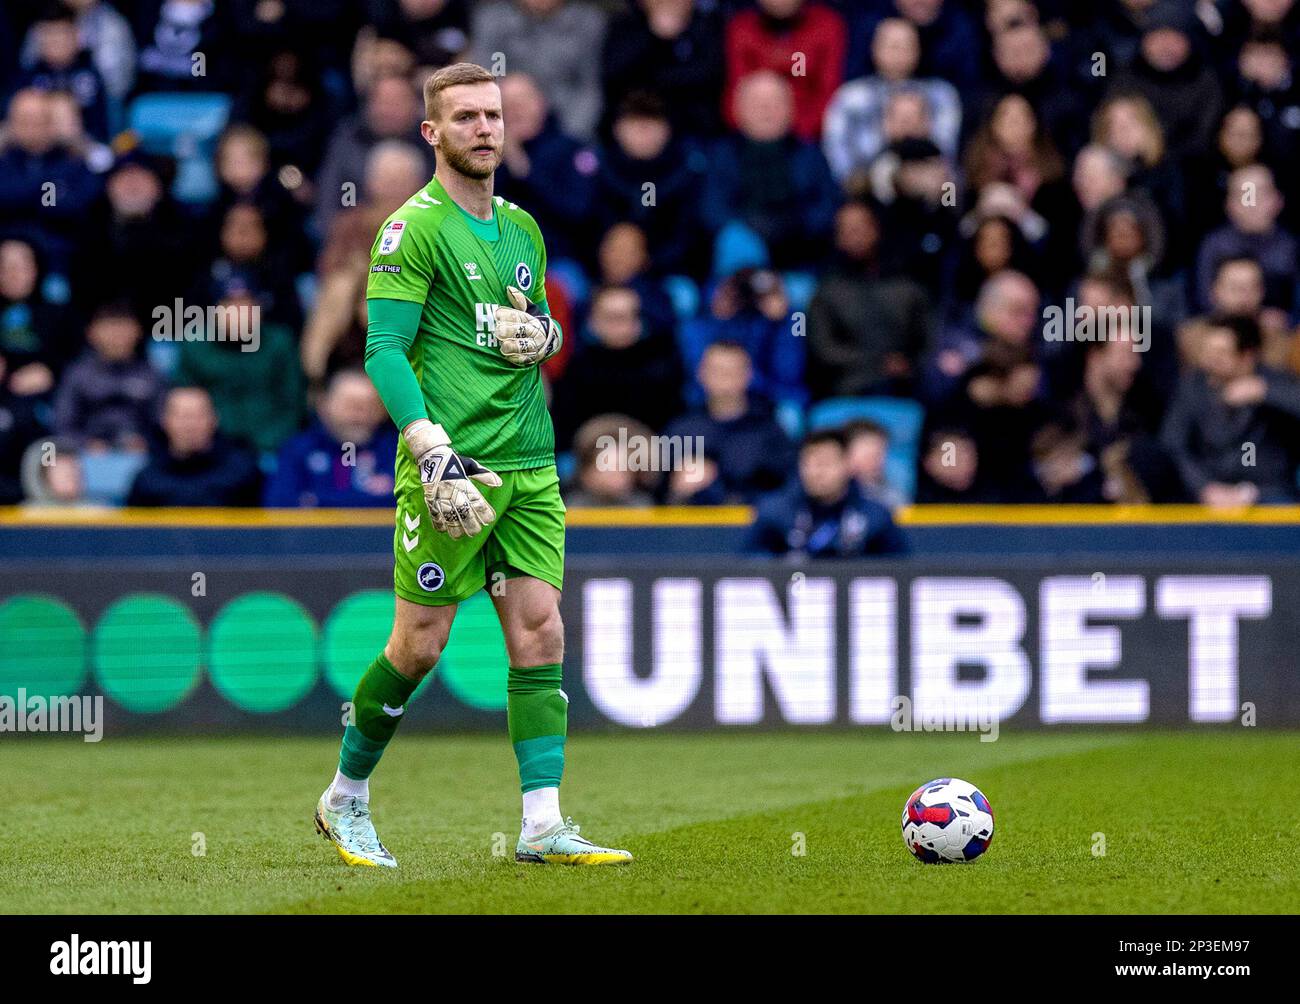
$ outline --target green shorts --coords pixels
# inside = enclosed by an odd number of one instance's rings
[[[448,605],[461,602],[501,578],[532,576],[563,589],[565,513],[555,465],[539,468],[498,472],[504,484],[498,488],[479,487],[496,513],[496,519],[477,535],[457,539],[433,530],[421,487],[417,485],[398,491],[394,546],[394,589],[398,596],[424,605]]]

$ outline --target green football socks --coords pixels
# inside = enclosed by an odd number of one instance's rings
[[[558,787],[562,778],[567,724],[568,699],[561,688],[562,668],[559,663],[530,667],[510,667],[508,676],[507,701],[509,735],[517,759],[522,792],[548,787]],[[405,710],[405,704],[419,683],[401,675],[383,654],[378,656],[359,682],[353,701],[353,722],[345,728],[340,755],[339,770],[345,777],[363,781],[374,771]]]
[[[518,764],[522,791],[527,792],[546,787],[558,787],[563,773],[565,740],[567,732],[568,699],[561,688],[562,678],[562,665],[557,663],[531,667],[511,667],[508,672],[507,699],[509,733]]]
[[[405,704],[419,684],[400,673],[386,657],[381,653],[370,666],[359,683],[353,699],[353,723],[345,728],[340,754],[339,771],[346,777],[356,780],[366,780],[374,770],[405,712]]]

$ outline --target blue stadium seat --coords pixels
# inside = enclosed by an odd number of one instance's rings
[[[163,341],[156,338],[149,338],[146,344],[145,352],[150,365],[164,377],[171,377],[176,370],[179,362],[180,343],[176,341]]]
[[[217,139],[229,120],[231,100],[227,95],[215,93],[152,93],[141,95],[132,102],[128,115],[130,128],[140,135],[143,147],[150,152],[176,158],[177,172],[172,194],[180,201],[193,204],[209,202],[217,193],[214,159]]]
[[[106,453],[84,453],[80,456],[85,494],[88,499],[95,502],[114,506],[123,504],[129,492],[135,476],[148,460],[147,455],[142,453],[110,452]]]
[[[808,431],[839,427],[852,420],[867,419],[878,423],[888,431],[890,442],[885,464],[885,480],[910,501],[915,495],[916,471],[924,413],[922,405],[909,399],[878,396],[880,397],[836,398],[819,402],[809,409],[807,420]]]
[[[701,292],[697,283],[687,275],[674,275],[665,277],[663,286],[672,304],[675,314],[680,321],[686,321],[696,316],[699,312],[701,304]]]
[[[576,314],[579,305],[585,305],[590,297],[592,285],[579,262],[570,258],[558,258],[547,261],[547,280],[556,279],[563,285]]]
[[[712,275],[717,278],[722,278],[747,267],[756,268],[768,267],[770,260],[768,250],[762,239],[753,229],[737,220],[731,220],[720,229],[714,241]]]
[[[316,274],[309,272],[297,274],[294,279],[294,285],[299,304],[304,314],[308,316],[315,307],[318,298],[319,284]]]
[[[556,453],[556,461],[557,475],[562,486],[567,486],[572,479],[576,476],[578,467],[576,455],[570,450]]]
[[[776,402],[775,411],[775,419],[790,439],[797,442],[803,435],[805,430],[805,409],[799,402],[788,400]]]
[[[800,271],[783,272],[782,278],[787,294],[792,312],[806,312],[818,284],[818,277],[814,272]]]

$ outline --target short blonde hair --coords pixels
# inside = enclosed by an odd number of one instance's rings
[[[264,161],[269,161],[270,153],[270,147],[269,142],[263,133],[251,125],[237,123],[226,128],[219,138],[216,156],[218,163],[223,158],[231,145],[241,142],[248,144],[252,149],[257,157]]]
[[[426,120],[436,120],[440,111],[440,93],[451,86],[484,82],[496,82],[495,76],[482,66],[467,62],[460,62],[443,67],[431,74],[425,82],[423,90]]]
[[[1154,108],[1147,98],[1138,93],[1123,93],[1104,101],[1095,112],[1092,121],[1092,140],[1101,145],[1110,146],[1111,116],[1118,106],[1129,105],[1145,130],[1146,138],[1140,155],[1144,166],[1153,167],[1165,157],[1164,131]]]

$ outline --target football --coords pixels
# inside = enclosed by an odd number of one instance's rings
[[[902,815],[902,836],[905,844],[915,857],[926,863],[955,863],[973,861],[988,849],[994,833],[994,816],[988,799],[972,783],[956,778],[941,778],[928,782],[915,790],[907,800]]]

